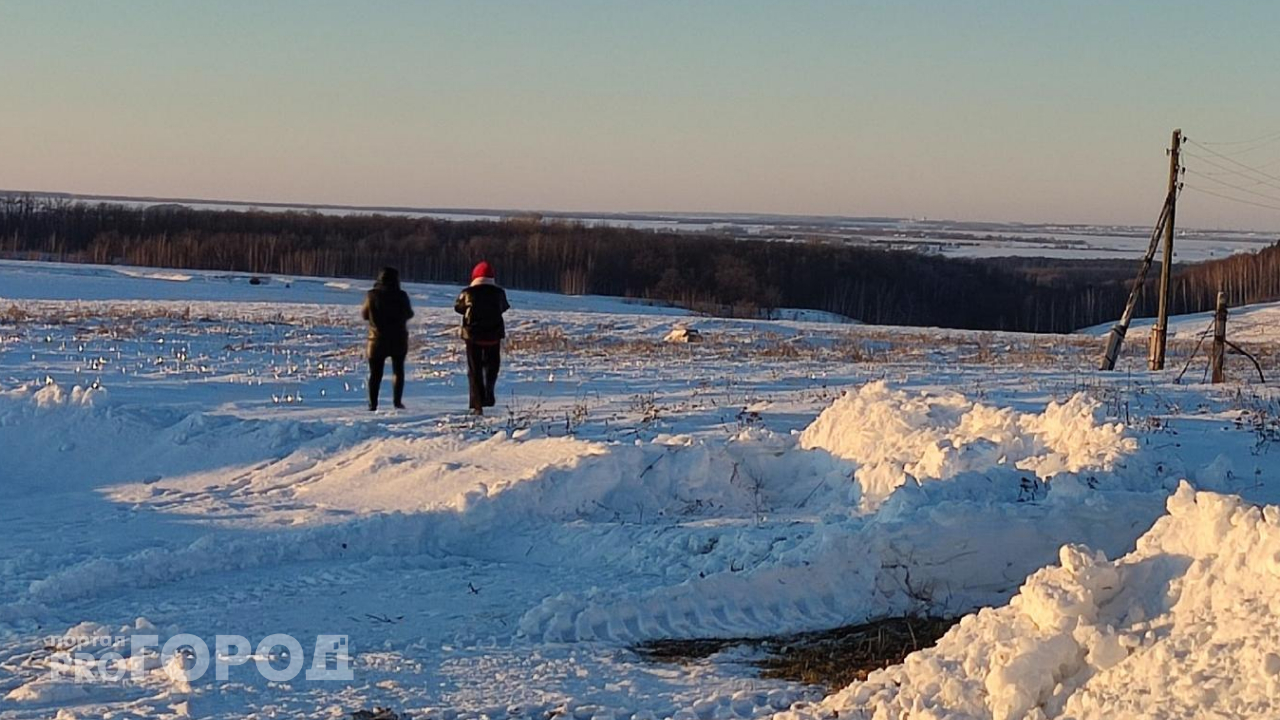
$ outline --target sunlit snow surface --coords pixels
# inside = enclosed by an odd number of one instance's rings
[[[1280,499],[1278,396],[1271,387],[1173,385],[1202,322],[1182,320],[1166,374],[1145,374],[1135,339],[1117,374],[1095,373],[1098,338],[883,328],[838,323],[716,320],[626,301],[515,292],[498,407],[481,421],[465,415],[466,387],[449,286],[407,286],[416,307],[406,411],[364,411],[362,282],[109,267],[0,263],[0,688],[0,717],[304,717],[336,717],[381,705],[412,716],[509,717],[766,717],[778,711],[841,717],[1025,717],[1201,716],[1208,706],[1238,718],[1272,714],[1280,661],[1266,621],[1278,581],[1269,541],[1273,516],[1240,504]],[[745,636],[816,629],[906,612],[964,613],[990,605],[931,650],[820,703],[816,690],[757,678],[739,653],[688,666],[646,663],[627,648],[636,641],[665,637]],[[155,666],[142,682],[49,683],[47,635],[128,635],[139,632],[242,636],[348,634],[355,681],[268,683],[247,667],[181,684]],[[1242,343],[1274,347],[1276,328],[1260,308],[1239,312]],[[663,343],[675,322],[695,325],[703,343]],[[1253,369],[1233,357],[1229,374],[1246,381]]]

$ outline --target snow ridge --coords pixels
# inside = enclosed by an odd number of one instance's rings
[[[1280,605],[1280,506],[1258,508],[1234,496],[1197,491],[1184,481],[1167,502],[1167,513],[1138,541],[1136,550],[1115,561],[1083,545],[1064,545],[1057,566],[1045,568],[1030,576],[1007,606],[968,616],[934,648],[911,655],[904,664],[881,671],[826,700],[821,706],[784,714],[783,718],[829,717],[834,710],[843,718],[1072,718],[1111,718],[1140,697],[1143,717],[1200,717],[1208,705],[1234,716],[1264,716],[1280,687],[1280,632],[1272,621]]]
[[[909,395],[872,382],[841,397],[799,436],[799,444],[778,449],[775,464],[749,467],[766,496],[775,496],[806,468],[825,467],[834,460],[843,471],[843,482],[831,470],[808,503],[825,521],[794,547],[757,563],[733,567],[634,595],[615,590],[558,594],[526,613],[519,628],[523,636],[545,640],[631,642],[653,638],[758,635],[806,630],[916,611],[956,613],[1006,600],[1023,577],[1055,559],[1061,544],[1089,539],[1111,552],[1124,553],[1159,512],[1167,476],[1136,456],[1137,444],[1120,425],[1099,423],[1097,403],[1078,395],[1037,415],[982,405],[955,393]],[[1038,479],[1059,478],[1064,488],[1060,493]],[[771,502],[770,514],[784,507]]]

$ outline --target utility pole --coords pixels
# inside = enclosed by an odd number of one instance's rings
[[[1158,319],[1152,331],[1149,360],[1149,366],[1152,371],[1162,370],[1165,364],[1169,307],[1171,303],[1172,284],[1171,279],[1176,204],[1180,167],[1180,148],[1182,137],[1180,129],[1175,129],[1172,134],[1170,153],[1170,169],[1167,200],[1167,214],[1164,230],[1164,238],[1160,287]]]
[[[1211,358],[1212,384],[1220,384],[1224,382],[1224,358],[1226,342],[1226,328],[1228,312],[1227,307],[1226,294],[1220,291],[1217,296],[1217,301],[1215,314],[1214,335]]]
[[[1157,222],[1153,229],[1147,250],[1121,317],[1111,329],[1104,354],[1100,364],[1100,370],[1113,371],[1125,338],[1140,294],[1145,285],[1145,280],[1160,243],[1169,212],[1168,199],[1166,198]]]

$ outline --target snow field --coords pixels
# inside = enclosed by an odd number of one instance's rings
[[[749,523],[765,526],[819,517],[797,558],[831,545],[848,545],[847,534],[884,536],[883,527],[866,528],[868,483],[896,471],[895,487],[906,484],[918,466],[892,468],[892,457],[942,455],[923,476],[958,481],[945,497],[905,494],[887,507],[886,520],[908,524],[913,514],[942,500],[1015,505],[1046,489],[1009,470],[1018,466],[1104,473],[1136,447],[1116,426],[1095,423],[1096,406],[1077,398],[1035,415],[1004,412],[949,395],[920,398],[918,413],[904,395],[876,382],[841,398],[798,438],[750,428],[727,442],[710,443],[687,436],[660,436],[648,442],[607,444],[570,438],[533,437],[531,431],[500,432],[481,442],[458,436],[369,438],[367,429],[330,433],[296,424],[239,427],[241,444],[289,449],[284,458],[252,467],[218,492],[195,498],[211,479],[199,470],[180,480],[147,479],[114,487],[109,495],[123,502],[168,506],[184,496],[174,511],[208,518],[253,512],[259,525],[304,525],[307,530],[284,538],[233,540],[230,553],[215,534],[176,549],[147,549],[117,559],[95,558],[31,583],[26,599],[37,602],[101,593],[107,585],[156,583],[197,573],[320,558],[342,546],[347,553],[398,548],[420,553],[436,547],[477,547],[497,527],[535,532],[544,525],[573,521],[638,527],[712,519],[738,526],[709,542],[708,556],[721,541],[733,543],[713,556],[731,567],[702,564],[698,585],[720,600],[745,567],[732,567],[733,555],[746,556],[759,570],[758,546]],[[565,639],[628,639],[696,633],[704,613],[716,614],[723,630],[756,635],[776,626],[805,629],[866,618],[832,611],[837,604],[834,590],[807,599],[808,583],[831,584],[829,579],[809,577],[793,584],[801,597],[749,607],[756,594],[749,586],[733,594],[732,608],[686,609],[687,627],[677,632],[669,618],[656,619],[649,633],[632,632],[540,631],[537,611],[525,619],[524,632]],[[50,414],[59,434],[85,436],[87,425],[110,427],[111,407],[91,405],[104,392],[50,385],[7,392],[0,419]],[[132,427],[133,442],[149,434],[188,448],[226,435],[226,421],[194,413],[165,428]],[[896,455],[867,456],[860,464],[836,456],[858,456],[860,437],[875,436]],[[65,414],[78,412],[100,417],[67,433]],[[771,542],[768,554],[786,564],[787,553]],[[649,547],[632,562],[651,563],[655,548]],[[671,609],[671,599],[658,593],[654,603]],[[838,575],[858,581],[859,573],[846,570]],[[687,554],[683,539],[672,554]],[[887,600],[888,612],[904,604]],[[946,453],[966,461],[947,462]]]
[[[1117,375],[1100,378],[1075,366],[1075,344],[1028,336],[697,319],[706,342],[666,346],[671,317],[632,314],[628,304],[528,294],[514,322],[526,344],[508,357],[498,415],[478,420],[460,417],[463,390],[449,311],[428,306],[453,290],[422,286],[407,412],[362,412],[361,330],[351,314],[359,289],[343,281],[246,286],[237,277],[195,273],[187,280],[60,266],[46,272],[23,265],[22,293],[85,298],[65,283],[82,283],[96,299],[23,301],[0,326],[0,549],[0,718],[127,713],[137,717],[336,717],[381,703],[417,717],[765,717],[803,700],[796,713],[875,717],[1114,717],[1126,712],[1192,716],[1213,705],[1239,717],[1268,714],[1261,684],[1238,691],[1216,674],[1279,666],[1267,628],[1247,628],[1269,606],[1255,596],[1230,595],[1245,619],[1166,632],[1155,587],[1182,588],[1209,557],[1218,529],[1245,524],[1249,509],[1233,494],[1275,503],[1280,477],[1268,457],[1270,389],[1221,392]],[[166,633],[350,633],[358,681],[344,687],[272,687],[249,678],[176,684],[156,665],[145,683],[48,684],[43,636],[69,631],[126,637],[138,621]],[[689,667],[641,663],[626,647],[643,639],[774,635],[912,612],[959,614],[992,607],[966,619],[932,654],[921,653],[877,679],[815,706],[815,690],[759,678],[732,652]],[[1188,520],[1176,530],[1201,544],[1146,564],[1129,562],[1182,478],[1224,495],[1194,495],[1194,506],[1237,503],[1210,531]],[[1257,545],[1205,585],[1240,582],[1274,551]],[[879,350],[899,336],[922,347],[908,358]],[[1151,671],[1134,639],[1140,631],[1161,662]],[[1157,530],[1188,509],[1181,489]]]
[[[572,563],[628,563],[640,571],[696,579],[643,592],[638,599],[600,591],[552,597],[524,615],[521,633],[544,641],[583,640],[632,641],[656,637],[736,636],[820,628],[921,609],[957,611],[1000,601],[1021,576],[1050,560],[1061,538],[1093,538],[1122,550],[1132,538],[1091,535],[1115,517],[1131,518],[1148,495],[1059,517],[1028,501],[1024,477],[1001,455],[987,451],[965,466],[947,463],[931,499],[923,486],[903,484],[875,514],[860,506],[859,465],[818,447],[798,447],[822,428],[840,450],[840,428],[872,433],[906,454],[947,446],[963,454],[967,444],[992,442],[980,433],[960,440],[958,418],[996,414],[1006,419],[1002,441],[1053,453],[1046,443],[1014,442],[1020,428],[1079,426],[1074,447],[1095,450],[1098,475],[1135,448],[1132,440],[1112,426],[1095,425],[1096,406],[1075,400],[1020,419],[950,394],[918,401],[965,412],[915,413],[905,424],[890,410],[905,398],[877,382],[837,400],[841,422],[828,410],[803,434],[786,436],[751,428],[722,444],[669,435],[623,445],[538,436],[528,430],[475,442],[462,437],[368,439],[350,431],[321,453],[297,442],[325,434],[269,424],[240,440],[291,450],[283,459],[255,466],[232,483],[241,515],[251,497],[264,525],[304,504],[304,532],[225,541],[211,534],[179,549],[148,549],[119,558],[95,558],[31,583],[25,599],[7,610],[13,616],[35,604],[99,595],[119,586],[157,586],[198,575],[313,560],[392,553],[505,555],[497,547],[523,532],[537,536],[559,521],[585,521],[597,527],[551,532]],[[102,391],[65,390],[53,384],[6,392],[6,421],[67,423],[83,415],[120,419]],[[209,479],[198,472],[180,481],[150,479],[111,490],[117,501],[164,504],[172,492],[195,494]],[[199,444],[225,433],[226,422],[195,413],[153,432],[177,444]],[[188,497],[173,511],[216,518],[226,510],[222,493],[201,499]],[[699,520],[737,523],[711,532],[678,532],[660,540],[651,531]],[[797,520],[817,516],[820,522],[781,539],[761,537]],[[1097,452],[1099,433],[1112,441],[1109,452]],[[492,528],[508,529],[495,543]],[[1042,457],[1025,451],[1014,460]]]

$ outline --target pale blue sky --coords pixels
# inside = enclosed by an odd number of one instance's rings
[[[1174,126],[1203,141],[1243,140],[1280,130],[1280,2],[1081,2],[587,1],[497,2],[0,2],[0,188],[300,202],[586,210],[717,210],[1040,221],[1149,223],[1158,211],[1167,169],[1163,151]],[[1186,192],[1179,213],[1186,225],[1280,228],[1280,212]],[[1280,208],[1280,183],[1249,183],[1229,174],[1215,177],[1252,189],[1253,195],[1189,176],[1191,183]],[[1253,165],[1280,158],[1278,141],[1234,159]]]

